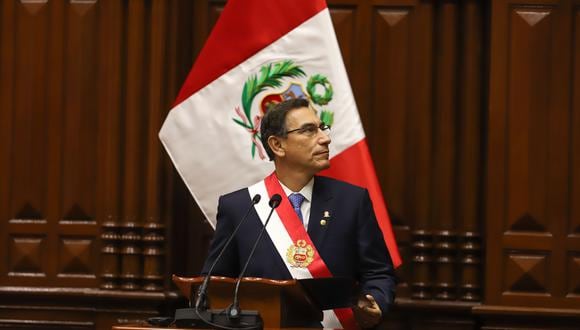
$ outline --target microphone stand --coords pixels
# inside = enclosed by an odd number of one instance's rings
[[[280,204],[281,200],[281,196],[279,194],[275,194],[271,199],[269,203],[271,209],[269,214],[254,244],[246,262],[244,266],[237,279],[235,288],[233,301],[231,305],[228,307],[227,312],[228,317],[232,320],[235,320],[239,318],[240,313],[238,293],[241,282],[242,279],[253,255],[262,236],[265,231],[266,227],[269,222],[274,211]]]
[[[269,201],[269,205],[271,208],[270,212],[255,242],[240,274],[236,282],[236,286],[234,298],[234,303],[224,311],[219,310],[211,311],[208,317],[200,315],[196,309],[195,311],[203,322],[204,320],[204,325],[219,329],[232,330],[263,330],[263,321],[258,311],[249,310],[245,311],[241,311],[239,307],[238,292],[242,277],[245,272],[268,223],[274,211],[281,203],[281,197],[279,194],[275,194]]]
[[[209,306],[207,298],[207,289],[213,270],[217,263],[221,258],[223,254],[237,233],[242,224],[246,219],[255,204],[256,205],[260,200],[262,195],[256,194],[252,199],[251,204],[241,221],[238,224],[224,245],[224,246],[214,261],[209,270],[198,290],[197,295],[194,306],[196,310],[205,311]]]
[[[274,211],[281,203],[281,196],[276,194],[269,200],[270,212],[255,242],[240,274],[237,279],[234,297],[234,303],[224,311],[218,310],[210,310],[203,314],[196,308],[195,312],[204,325],[219,329],[232,330],[263,330],[263,321],[258,311],[241,311],[239,307],[238,291],[242,278],[257,247],[257,246]],[[175,321],[178,326],[183,325]]]
[[[251,204],[241,221],[238,224],[226,242],[205,276],[204,280],[198,289],[194,305],[192,307],[191,303],[193,299],[190,299],[190,308],[177,309],[175,313],[175,322],[178,326],[185,327],[196,327],[202,325],[207,325],[207,319],[211,317],[211,311],[208,311],[209,306],[209,302],[207,298],[207,290],[213,269],[217,264],[235,236],[242,224],[247,218],[253,207],[261,200],[261,194],[257,194],[251,199]]]

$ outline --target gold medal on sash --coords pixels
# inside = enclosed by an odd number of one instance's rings
[[[314,259],[314,250],[311,245],[307,244],[306,240],[297,240],[295,244],[290,246],[287,251],[287,262],[293,267],[306,268],[311,264]]]

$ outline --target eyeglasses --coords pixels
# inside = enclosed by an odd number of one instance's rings
[[[318,132],[319,129],[326,134],[330,133],[331,126],[324,123],[322,123],[318,125],[316,125],[312,123],[308,123],[299,128],[290,130],[285,133],[288,134],[295,132],[306,136],[311,137],[315,136]]]

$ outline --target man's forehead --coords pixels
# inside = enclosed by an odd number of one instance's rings
[[[301,108],[293,109],[289,111],[286,117],[286,123],[295,123],[299,124],[308,123],[318,123],[318,118],[314,110],[306,107]]]

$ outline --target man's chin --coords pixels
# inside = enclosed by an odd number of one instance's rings
[[[331,161],[327,160],[323,162],[320,162],[318,167],[318,171],[326,170],[326,169],[330,168],[330,162]]]

